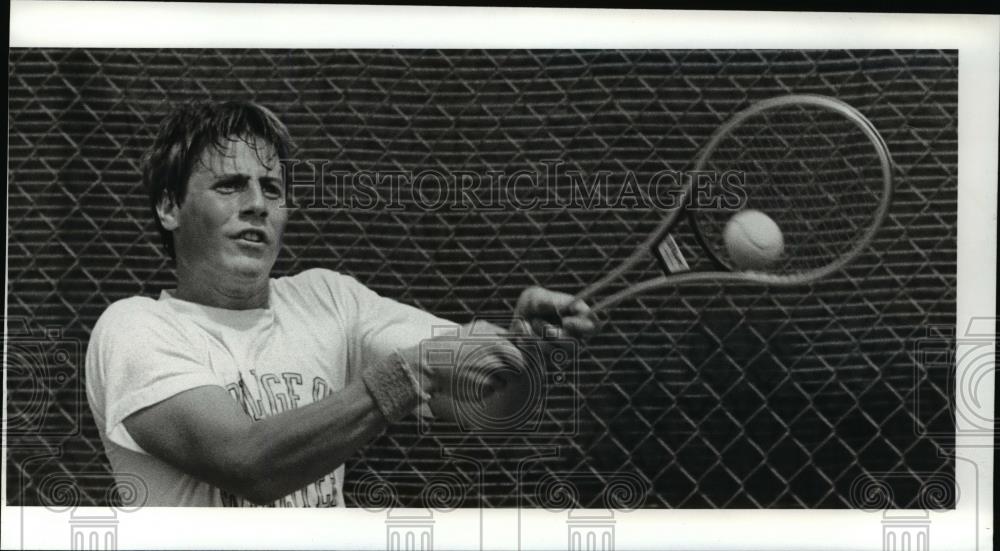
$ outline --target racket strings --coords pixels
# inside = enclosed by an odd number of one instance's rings
[[[742,208],[757,209],[771,217],[781,229],[785,244],[783,258],[770,271],[783,274],[802,272],[828,265],[847,253],[868,228],[881,201],[880,191],[879,155],[866,134],[852,121],[835,112],[808,105],[790,105],[760,113],[745,120],[720,141],[705,164],[705,168],[720,174],[730,170],[742,171],[746,200]],[[722,236],[725,226],[734,210],[701,210],[696,214],[699,229],[712,252],[725,263],[730,264]]]
[[[832,127],[813,118],[805,118],[804,128],[799,132],[794,131],[802,122],[798,116],[779,111],[774,113],[769,127],[778,129],[783,133],[776,136],[785,149],[781,164],[777,163],[764,175],[779,184],[775,188],[752,189],[754,203],[759,202],[761,210],[769,211],[779,224],[794,217],[791,227],[802,230],[794,233],[788,245],[786,261],[797,261],[810,268],[817,267],[842,253],[835,245],[850,242],[850,236],[857,228],[852,224],[843,224],[827,215],[838,208],[835,197],[822,184],[824,179],[829,182],[845,182],[844,177],[829,166],[836,162],[837,155],[831,153],[838,149],[830,137],[839,131],[839,118]],[[792,132],[793,141],[785,139],[784,131]],[[781,191],[777,197],[769,191]],[[820,160],[820,165],[814,166],[814,160]]]

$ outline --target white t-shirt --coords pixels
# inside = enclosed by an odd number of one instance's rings
[[[395,349],[413,346],[432,335],[434,328],[454,324],[378,295],[350,277],[327,270],[313,269],[294,276],[271,280],[268,308],[248,310],[227,310],[179,300],[165,290],[157,300],[138,296],[113,303],[102,315],[93,330],[86,357],[87,394],[113,473],[137,475],[148,487],[147,506],[251,506],[252,503],[188,475],[145,452],[129,435],[122,421],[133,413],[189,389],[209,385],[223,387],[251,418],[256,420],[317,401],[344,387],[366,367],[383,359]],[[311,507],[342,506],[343,466],[330,474],[275,502],[274,506]]]

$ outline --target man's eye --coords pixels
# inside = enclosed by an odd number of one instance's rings
[[[282,191],[281,187],[275,184],[264,184],[262,187],[262,192],[264,196],[273,199],[279,199],[282,195]]]
[[[236,192],[239,188],[239,184],[235,182],[220,182],[215,185],[214,189],[222,193],[231,193]]]

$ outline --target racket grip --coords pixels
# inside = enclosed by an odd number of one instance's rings
[[[561,308],[557,312],[561,319],[567,317],[574,315],[574,313],[571,309],[571,306],[579,300],[582,300],[578,297],[574,297],[574,300]]]
[[[573,300],[568,303],[557,311],[558,315],[562,318],[577,315],[573,308],[574,305],[579,302],[586,302],[587,300],[593,293],[585,289],[585,290],[573,296]]]
[[[579,301],[585,302],[594,293],[581,292],[574,296],[573,300],[558,311],[558,315],[562,318],[578,315],[570,308]],[[589,306],[589,312],[596,315],[597,321],[600,325],[608,321],[607,311],[606,306],[602,306],[601,302]]]

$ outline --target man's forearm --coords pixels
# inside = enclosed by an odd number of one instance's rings
[[[233,491],[255,502],[266,503],[293,492],[320,478],[343,464],[348,458],[383,431],[389,423],[362,382],[358,380],[332,395],[312,404],[263,419],[251,425],[240,445],[249,460],[240,476],[231,482]]]
[[[452,387],[464,388],[477,385],[492,393],[488,370],[474,367],[475,361],[465,363],[462,367],[424,363],[416,347],[393,355],[383,363],[369,367],[360,377],[332,395],[308,405],[255,421],[245,414],[221,387],[209,385],[192,389],[132,414],[123,421],[130,434],[145,451],[208,483],[257,503],[269,503],[314,482],[335,469],[384,430],[388,424],[413,411],[421,399],[430,400],[440,392],[447,395]],[[466,348],[446,340],[447,345],[462,350]],[[468,359],[484,360],[480,354],[472,354]]]
[[[344,388],[314,403],[254,421],[236,404],[222,387],[211,385],[196,387],[129,415],[123,422],[130,435],[143,450],[177,468],[208,483],[257,503],[269,503],[304,487],[333,471],[385,429],[387,425],[412,411],[421,397],[414,379],[396,356],[374,366]]]

